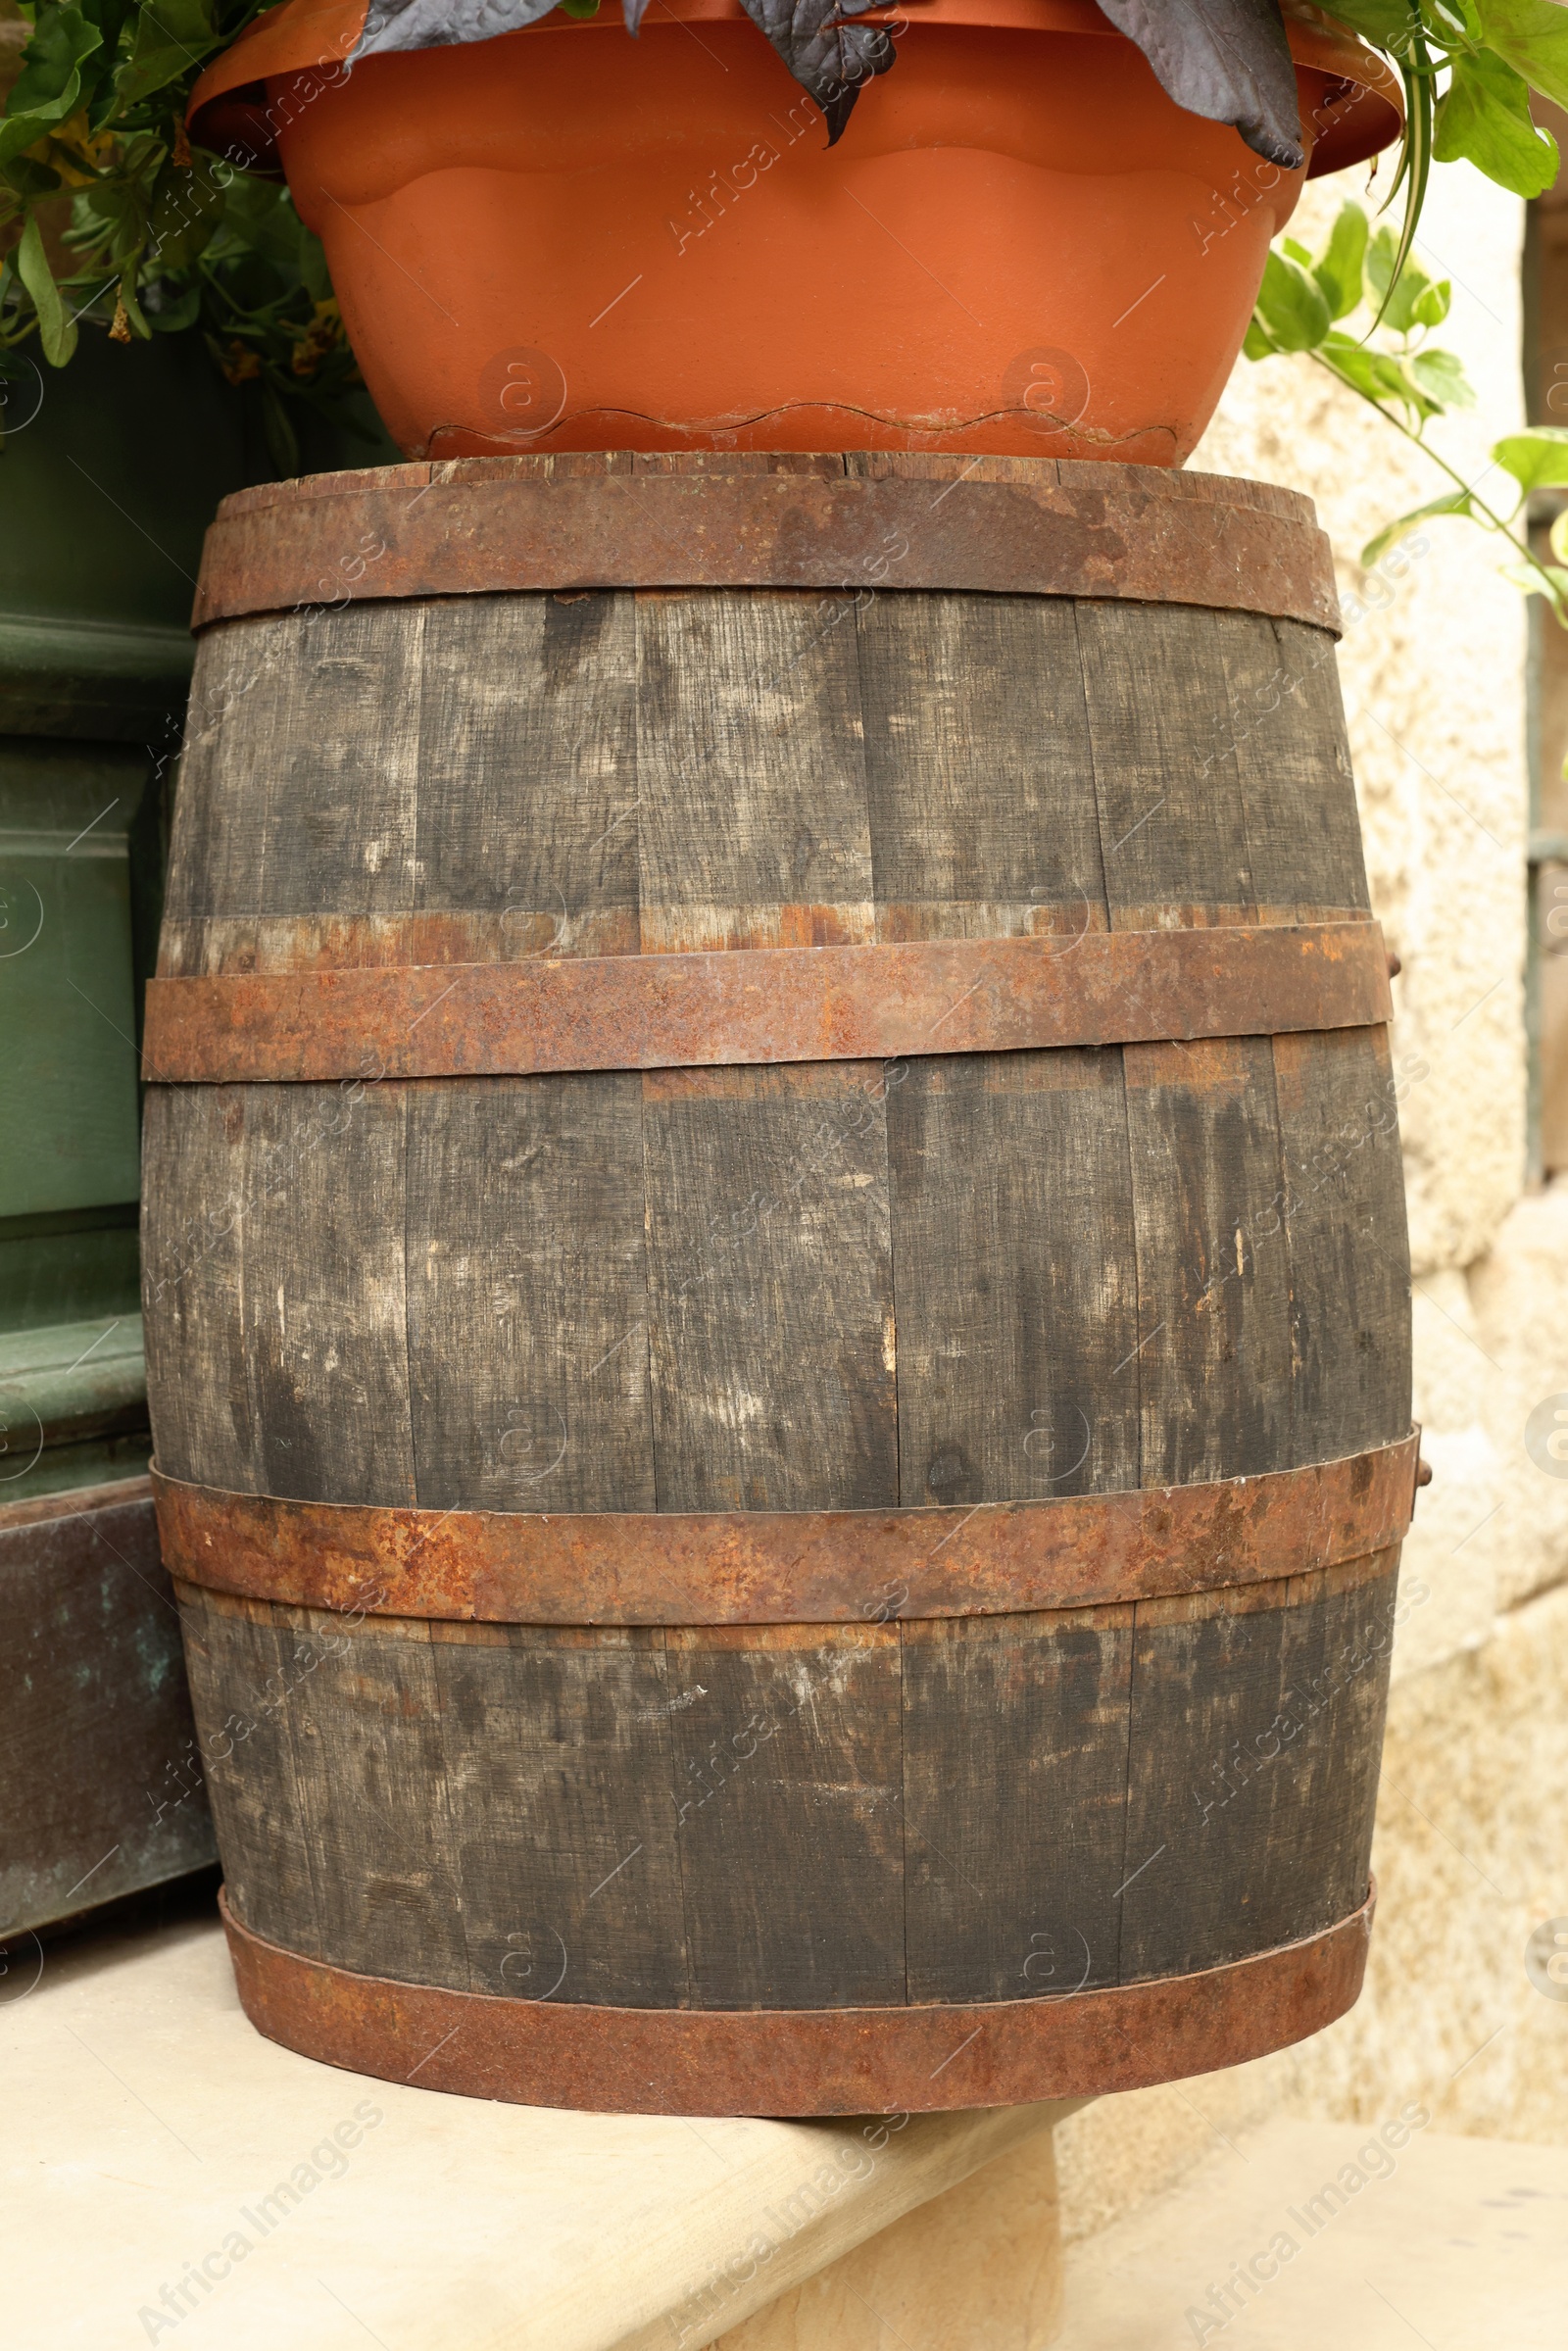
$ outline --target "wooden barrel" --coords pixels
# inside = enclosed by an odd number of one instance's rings
[[[198,606],[201,645],[148,1044],[146,1317],[163,1542],[180,1592],[242,1999],[264,2033],[332,2063],[483,2096],[618,2110],[804,2113],[974,2105],[1121,2088],[1241,2061],[1321,2027],[1355,1998],[1370,1917],[1368,1864],[1398,1544],[1412,1502],[1405,1247],[1384,943],[1369,909],[1336,673],[1333,573],[1307,502],[1274,487],[1149,470],[997,459],[491,460],[312,479],[230,498],[210,537]]]

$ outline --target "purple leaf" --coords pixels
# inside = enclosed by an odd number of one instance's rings
[[[1278,0],[1100,0],[1103,13],[1142,49],[1166,92],[1186,111],[1234,125],[1252,151],[1287,170],[1299,169],[1303,159],[1297,81]]]
[[[1178,105],[1205,118],[1233,123],[1253,150],[1289,170],[1303,160],[1295,74],[1277,0],[1101,0],[1104,14],[1144,51],[1161,83]],[[861,87],[895,63],[895,48],[885,29],[854,22],[878,0],[743,0],[747,13],[823,112],[832,145],[843,132]],[[556,0],[369,0],[364,32],[351,57],[480,41],[522,28],[548,14]],[[636,33],[648,0],[621,0],[627,28]]]
[[[769,40],[793,75],[821,108],[829,129],[830,147],[843,132],[861,87],[896,62],[893,43],[883,28],[853,24],[851,21],[879,0],[741,0],[748,15]]]
[[[857,25],[851,21],[879,0],[743,0],[744,6],[799,81],[820,106],[828,125],[830,146],[841,135],[861,87],[892,65],[896,51],[882,28]],[[369,0],[365,27],[350,60],[390,52],[481,41],[526,26],[548,14],[556,0]],[[627,30],[637,33],[648,0],[621,0]]]
[[[369,0],[364,31],[350,56],[350,63],[371,55],[480,41],[520,29],[548,14],[556,0]]]

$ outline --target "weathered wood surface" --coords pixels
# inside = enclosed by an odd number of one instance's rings
[[[139,1478],[0,1507],[0,1937],[16,1937],[3,1957],[7,1997],[25,1981],[33,1949],[21,1933],[204,1866],[216,1851],[180,1652],[178,1610],[159,1557],[148,1481]]]
[[[1238,1594],[1048,1615],[820,1628],[559,1630],[338,1617],[180,1588],[198,1719],[215,1729],[206,1763],[233,1908],[256,1934],[355,1971],[505,1995],[640,2007],[806,2008],[1040,1997],[1216,1966],[1316,1932],[1354,1910],[1366,1889],[1396,1569],[1388,1556]]]
[[[146,1126],[149,1390],[161,1466],[199,1485],[324,1501],[569,1512],[957,1505],[1249,1476],[1386,1445],[1409,1427],[1408,1279],[1393,1072],[1379,1032],[965,1056],[941,1052],[905,1061],[469,1081],[151,1089]],[[1042,1995],[1221,1965],[1343,1919],[1364,1895],[1395,1565],[1389,1556],[1233,1594],[953,1623],[905,1622],[897,1590],[843,1627],[564,1629],[335,1618],[192,1592],[183,1600],[195,1688],[235,1914],[260,1935],[354,1970],[516,1996],[659,2008],[876,2006]],[[1086,932],[1365,917],[1368,900],[1329,636],[1250,613],[1061,598],[900,592],[890,563],[838,594],[615,591],[379,603],[215,626],[203,638],[164,933],[168,974],[1043,934],[1066,959]]]
[[[150,1386],[160,1460],[176,1477],[307,1498],[588,1509],[846,1506],[981,1499],[1251,1473],[1386,1443],[1408,1426],[1406,1265],[1393,1074],[1374,1034],[1078,1053],[927,1057],[889,1066],[152,1092],[147,1124]],[[392,604],[230,624],[203,639],[165,928],[166,971],[1049,932],[1068,958],[1083,930],[1361,915],[1367,901],[1329,637],[1254,615],[1053,599],[913,595],[850,587],[843,596],[614,593]]]

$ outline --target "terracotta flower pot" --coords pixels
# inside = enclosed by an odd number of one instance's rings
[[[351,340],[387,427],[410,455],[593,449],[944,450],[1181,464],[1200,437],[1240,349],[1270,242],[1292,214],[1303,176],[1258,160],[1234,130],[1178,110],[1136,48],[1087,0],[913,0],[891,24],[901,53],[891,73],[864,90],[840,144],[735,0],[656,0],[635,41],[608,8],[586,22],[559,16],[486,42],[342,63],[363,24],[365,0],[294,0],[262,19],[196,85],[192,134],[241,163],[280,161],[301,215],[322,236]],[[1311,173],[1370,156],[1398,132],[1396,87],[1384,65],[1353,41],[1291,24]]]

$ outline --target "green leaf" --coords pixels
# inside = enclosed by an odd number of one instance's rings
[[[1369,234],[1367,217],[1353,201],[1345,203],[1337,217],[1326,249],[1314,267],[1313,275],[1329,307],[1331,318],[1336,320],[1351,314],[1359,305],[1363,296],[1363,277]]]
[[[226,189],[214,174],[214,160],[198,153],[187,168],[166,163],[155,181],[147,220],[148,267],[160,272],[175,272],[186,269],[207,246],[224,210]]]
[[[1472,408],[1476,405],[1476,395],[1465,374],[1462,363],[1457,355],[1442,350],[1426,350],[1415,355],[1405,363],[1408,373],[1422,393],[1440,409]]]
[[[88,23],[76,6],[53,5],[42,15],[24,53],[24,67],[10,94],[0,128],[0,165],[8,164],[76,111],[82,96],[81,63],[102,46],[100,27]]]
[[[117,85],[119,69],[124,62],[146,9],[162,14],[162,0],[78,0],[85,17],[100,27],[104,42],[94,68],[95,86],[88,100],[88,128],[93,135],[107,126],[119,127],[120,99]]]
[[[139,12],[135,38],[128,61],[120,68],[115,85],[122,107],[130,106],[174,82],[196,66],[218,45],[220,36],[212,0],[157,0],[157,6],[143,5]]]
[[[1416,0],[1411,0],[1412,29],[1396,48],[1405,103],[1405,127],[1400,145],[1398,166],[1388,202],[1403,187],[1405,202],[1398,244],[1388,272],[1392,284],[1396,282],[1410,255],[1425,200],[1431,171],[1434,118],[1432,66]],[[1373,324],[1382,323],[1383,312],[1380,308]]]
[[[1428,503],[1384,527],[1363,549],[1359,560],[1362,569],[1373,569],[1390,547],[1424,520],[1440,517],[1473,518],[1473,500],[1469,491],[1459,491]]]
[[[201,289],[194,285],[173,301],[167,301],[163,307],[145,309],[148,326],[156,333],[178,333],[194,324],[200,313]]]
[[[1491,458],[1518,481],[1524,494],[1541,487],[1568,484],[1568,428],[1540,427],[1504,437],[1494,445]]]
[[[1530,116],[1528,84],[1503,59],[1488,52],[1453,57],[1450,84],[1437,111],[1434,158],[1441,162],[1466,160],[1498,184],[1527,199],[1549,190],[1556,177],[1558,159],[1554,138],[1535,125]]]
[[[78,0],[85,18],[99,27],[103,37],[103,56],[111,59],[115,56],[123,26],[142,0]]]
[[[1254,312],[1243,344],[1243,354],[1248,360],[1255,362],[1278,354],[1280,350]]]
[[[1568,14],[1551,0],[1474,0],[1482,35],[1487,44],[1535,88],[1557,103],[1568,107]]]
[[[1406,364],[1394,355],[1382,352],[1336,331],[1327,338],[1318,355],[1351,387],[1376,402],[1394,401],[1423,417],[1437,412],[1434,404],[1408,373]]]
[[[37,313],[41,345],[47,362],[57,367],[64,367],[74,353],[78,329],[67,310],[53,276],[36,220],[29,217],[17,249],[17,269]]]
[[[1413,323],[1427,329],[1442,324],[1447,318],[1451,305],[1451,280],[1429,282],[1411,304]]]
[[[62,185],[59,174],[51,168],[24,155],[19,155],[0,166],[0,178],[24,199],[33,200],[58,192]]]
[[[1452,305],[1452,284],[1444,276],[1435,284],[1418,261],[1406,261],[1397,278],[1393,275],[1399,250],[1391,228],[1380,228],[1366,251],[1366,275],[1378,305],[1378,324],[1394,328],[1394,334],[1409,334],[1417,326],[1442,326]]]
[[[1379,322],[1406,335],[1416,324],[1438,324],[1447,314],[1448,286],[1437,287],[1420,265],[1408,259],[1396,278],[1398,246],[1391,229],[1384,226],[1372,239],[1366,255],[1366,276],[1379,303]]]
[[[1328,304],[1318,284],[1297,264],[1271,249],[1266,264],[1256,309],[1276,347],[1284,352],[1313,350],[1329,332],[1332,323]]]
[[[7,117],[59,121],[74,111],[79,97],[79,66],[102,45],[103,33],[75,5],[64,4],[42,9],[24,54],[23,70],[16,80],[6,106]]]
[[[111,177],[77,193],[76,204],[88,226],[97,221],[117,222],[123,219],[134,206],[129,190],[122,181]]]
[[[1411,27],[1411,9],[1407,0],[1336,0],[1336,6],[1324,12],[1378,47],[1393,54]]]
[[[1384,225],[1372,237],[1365,256],[1365,275],[1372,292],[1381,303],[1387,299],[1394,277],[1398,243],[1392,227]],[[1424,283],[1426,273],[1421,273]]]
[[[1545,564],[1538,571],[1534,565],[1522,563],[1500,565],[1500,576],[1528,596],[1540,595],[1549,603],[1559,621],[1568,625],[1568,571],[1558,565]]]
[[[1286,256],[1303,267],[1309,267],[1313,258],[1308,248],[1293,237],[1286,236],[1280,239],[1281,249]]]
[[[123,305],[129,324],[135,334],[142,340],[150,340],[152,330],[137,299],[136,288],[137,261],[132,261],[122,273],[118,289],[119,301]]]
[[[223,214],[224,229],[234,233],[237,247],[260,255],[289,275],[299,268],[301,223],[284,187],[236,173],[226,188]]]

